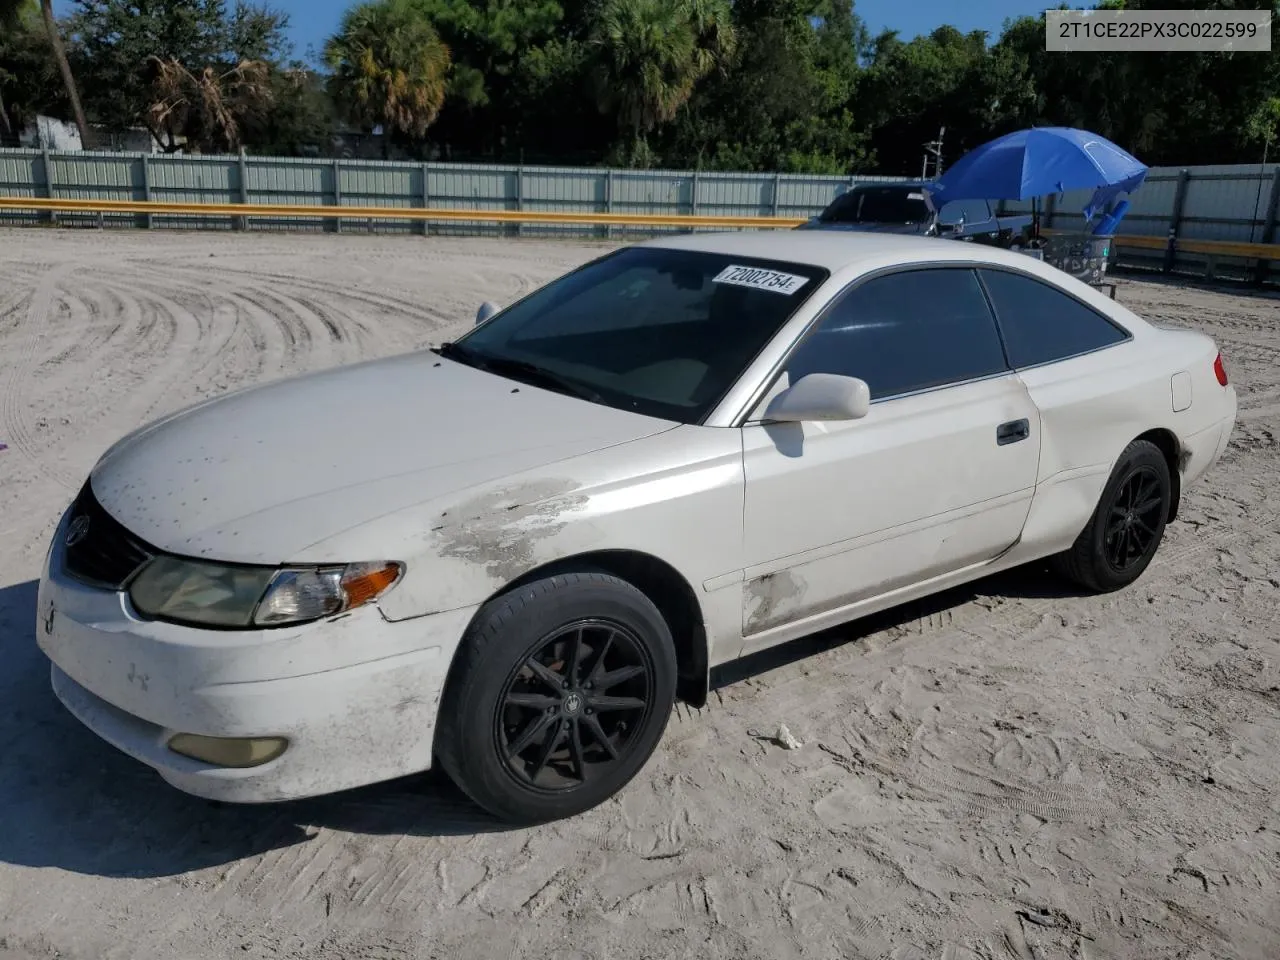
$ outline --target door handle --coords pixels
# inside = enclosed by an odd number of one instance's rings
[[[1026,439],[1030,436],[1029,420],[1024,418],[1019,420],[1011,421],[999,425],[996,430],[997,445],[1005,445],[1018,442]]]

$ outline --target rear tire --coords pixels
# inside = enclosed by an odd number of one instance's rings
[[[1100,593],[1118,590],[1136,581],[1153,559],[1162,539],[1169,514],[1172,494],[1172,482],[1168,465],[1161,450],[1149,441],[1135,440],[1122,452],[1089,522],[1069,550],[1052,558],[1051,562],[1056,571],[1089,590]]]
[[[572,816],[598,805],[624,787],[646,763],[664,732],[675,698],[677,664],[671,632],[658,609],[641,591],[621,579],[602,573],[574,573],[547,577],[503,594],[482,606],[464,637],[440,707],[435,750],[442,767],[470,798],[494,815],[511,823],[532,824]]]

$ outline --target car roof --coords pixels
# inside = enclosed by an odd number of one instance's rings
[[[685,234],[644,241],[641,245],[783,261],[825,268],[833,273],[862,265],[883,264],[887,259],[899,263],[962,262],[1006,264],[1036,273],[1033,260],[1025,255],[990,246],[932,237],[815,229],[811,230],[770,230]]]

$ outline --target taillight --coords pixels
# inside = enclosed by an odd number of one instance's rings
[[[1228,377],[1220,352],[1214,362],[1213,367],[1215,375],[1219,383],[1224,387],[1228,385]]]

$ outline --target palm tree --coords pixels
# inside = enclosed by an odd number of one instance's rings
[[[52,49],[72,108],[74,119],[80,134],[82,146],[86,148],[90,147],[90,137],[89,130],[76,85],[52,8],[52,0],[40,0],[41,12]]]
[[[175,58],[163,59],[153,56],[148,59],[153,75],[153,100],[146,113],[148,127],[157,142],[164,143],[166,153],[178,149],[177,133],[183,134],[187,147],[200,152],[235,151],[241,147],[244,121],[260,120],[272,103],[271,70],[265,61],[245,60],[230,66],[206,66],[193,72]]]
[[[24,14],[35,9],[35,4],[30,0],[0,0],[0,34],[9,35],[23,27]],[[14,133],[3,95],[3,89],[0,87],[0,144],[13,139]],[[0,75],[0,81],[4,77]]]
[[[333,71],[329,88],[336,102],[345,109],[352,121],[366,128],[384,127],[384,153],[388,152],[390,135],[395,132],[421,140],[443,106],[451,60],[450,51],[423,12],[410,0],[373,0],[352,8],[345,14],[338,33],[327,41],[324,58]]]
[[[645,135],[659,125],[670,122],[689,99],[698,81],[726,64],[735,47],[735,36],[727,0],[604,0],[591,31],[590,42],[595,51],[594,77],[600,111],[614,114],[620,129],[630,134],[634,151],[642,147]]]

